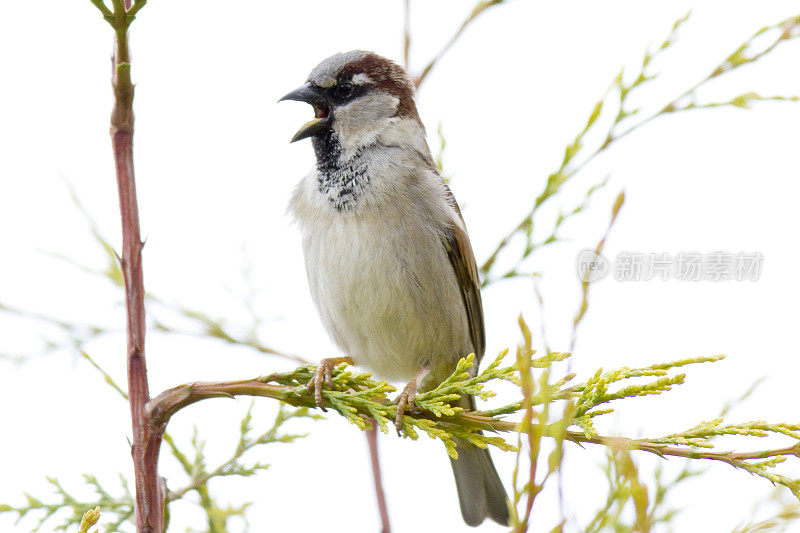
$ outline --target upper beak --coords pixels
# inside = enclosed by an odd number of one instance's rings
[[[290,143],[313,136],[323,131],[328,127],[329,119],[329,106],[318,88],[310,83],[304,85],[282,97],[279,101],[291,100],[305,102],[310,104],[314,107],[315,113],[315,118],[303,125],[295,134],[290,141]]]

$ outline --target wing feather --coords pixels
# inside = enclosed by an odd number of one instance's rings
[[[486,344],[479,276],[476,261],[460,210],[450,189],[445,182],[445,188],[448,202],[458,215],[458,221],[454,220],[446,231],[443,243],[454,272],[461,292],[469,327],[470,336],[477,359],[479,362],[485,351]]]

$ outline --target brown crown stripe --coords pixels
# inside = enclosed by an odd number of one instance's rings
[[[414,100],[414,89],[413,85],[404,69],[396,63],[370,52],[361,59],[349,63],[343,67],[342,72],[351,76],[361,73],[365,74],[375,82],[375,86],[390,93],[399,99],[397,116],[412,118],[421,124]]]

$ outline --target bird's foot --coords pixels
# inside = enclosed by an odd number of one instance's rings
[[[347,363],[352,365],[354,361],[349,357],[339,357],[337,358],[328,358],[321,360],[314,374],[308,384],[307,388],[309,393],[314,395],[316,405],[324,412],[326,412],[324,405],[322,394],[323,383],[331,387],[333,386],[332,381],[332,369],[342,363]]]
[[[412,410],[416,410],[415,400],[417,395],[417,390],[420,384],[430,371],[426,364],[420,368],[412,379],[405,387],[402,393],[395,399],[393,403],[397,404],[397,411],[395,424],[398,434],[400,434],[403,419],[406,409]]]
[[[413,378],[404,388],[402,393],[392,402],[397,405],[397,411],[395,424],[398,434],[402,428],[402,422],[406,409],[411,410],[415,410],[415,401],[417,394],[418,380]]]

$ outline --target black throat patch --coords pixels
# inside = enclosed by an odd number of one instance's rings
[[[358,151],[353,157],[346,161],[341,161],[342,149],[339,142],[330,130],[320,135],[313,137],[312,142],[316,155],[318,175],[317,186],[320,193],[326,196],[334,209],[338,211],[348,211],[353,208],[369,183],[368,166],[361,156],[362,150]]]

